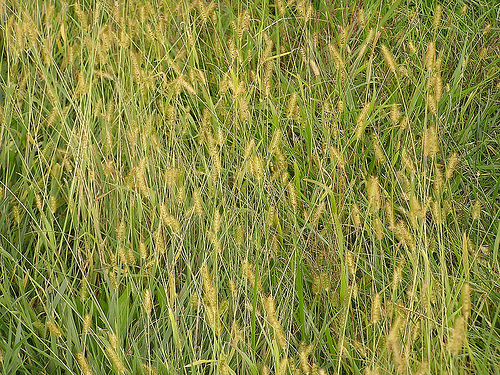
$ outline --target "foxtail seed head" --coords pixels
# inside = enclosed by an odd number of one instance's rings
[[[402,279],[402,273],[405,263],[404,258],[400,258],[397,265],[394,270],[391,286],[393,291],[397,290],[398,286]]]
[[[173,306],[175,302],[175,300],[177,296],[175,281],[175,275],[173,271],[172,270],[169,274],[169,278],[168,282],[169,286],[168,298],[171,306]]]
[[[345,106],[344,101],[339,99],[337,103],[337,110],[339,113],[343,113],[345,109]]]
[[[245,231],[243,226],[241,223],[236,226],[234,235],[236,244],[242,246],[245,240]]]
[[[425,156],[433,158],[435,157],[439,150],[439,147],[437,131],[435,126],[433,124],[424,130],[423,139],[423,152]]]
[[[407,128],[408,128],[409,124],[409,120],[407,116],[403,116],[401,119],[400,123],[399,124],[400,128],[403,130]]]
[[[269,153],[272,154],[276,152],[276,150],[278,150],[282,140],[282,132],[280,128],[276,128],[273,134],[271,141],[269,145]]]
[[[347,268],[348,271],[353,279],[356,271],[356,265],[354,257],[354,255],[351,251],[347,251],[346,253],[345,260]]]
[[[235,279],[229,279],[228,282],[228,287],[230,291],[233,301],[235,301],[237,298],[238,293],[236,283],[234,280]]]
[[[428,94],[427,97],[427,105],[430,113],[436,115],[438,110],[437,101],[435,96],[431,94]]]
[[[57,325],[57,324],[50,320],[46,322],[46,326],[50,333],[57,338],[60,338],[62,335],[63,334],[61,330]]]
[[[460,315],[455,321],[451,336],[448,342],[448,349],[451,353],[451,354],[455,356],[459,354],[462,348],[463,343],[465,338],[466,326],[466,321],[464,316]]]
[[[357,14],[357,20],[360,27],[363,28],[365,27],[366,21],[365,13],[363,8],[359,8]]]
[[[442,7],[440,4],[437,4],[434,11],[433,21],[432,26],[435,31],[439,28],[441,23],[442,17],[443,8]]]
[[[390,71],[394,74],[396,74],[397,68],[397,64],[392,53],[387,46],[383,44],[381,47],[381,52],[384,59]]]
[[[177,204],[182,205],[183,205],[185,198],[186,194],[185,187],[181,185],[182,186],[178,187],[176,195],[176,200]]]
[[[143,295],[143,306],[144,310],[148,316],[150,316],[152,311],[153,304],[152,303],[152,297],[151,292],[149,289],[145,289]]]
[[[277,318],[274,298],[271,296],[267,297],[264,297],[264,306],[266,310],[269,323],[273,327],[276,339],[281,348],[285,348],[287,346],[287,342],[281,325]]]
[[[348,34],[348,30],[346,27],[340,26],[338,28],[338,32],[339,46],[342,50],[346,47],[349,35]]]
[[[371,317],[371,322],[372,324],[376,324],[380,322],[381,316],[381,295],[378,293],[376,293],[373,298],[372,300]]]
[[[315,347],[311,344],[306,346],[303,342],[299,351],[299,356],[300,366],[302,370],[302,372],[306,374],[307,375],[311,374],[311,367],[309,363],[309,356],[312,352],[314,348]]]
[[[55,196],[51,195],[49,198],[49,208],[52,214],[55,214],[57,210],[58,206],[57,198]]]
[[[276,2],[276,6],[278,10],[278,12],[280,16],[284,16],[286,12],[285,0],[277,0]]]
[[[250,282],[252,288],[257,290],[255,291],[260,292],[262,289],[260,278],[256,276],[253,270],[253,265],[246,260],[245,259],[242,263],[241,268],[242,277],[246,279]]]
[[[40,194],[37,194],[35,197],[36,206],[41,213],[43,210],[43,202],[42,198]],[[2,197],[2,193],[0,190],[0,200]]]
[[[214,212],[212,224],[212,229],[213,233],[217,233],[220,231],[221,225],[221,215],[219,210],[217,208]]]
[[[432,215],[433,220],[436,225],[441,225],[443,221],[442,218],[441,205],[439,201],[438,200],[434,200],[431,205],[431,209]]]
[[[463,284],[462,291],[462,315],[464,316],[465,320],[466,321],[467,321],[471,313],[471,291],[470,284],[467,282]]]
[[[287,109],[286,117],[289,119],[294,119],[296,116],[298,111],[297,98],[297,93],[295,92],[293,93],[292,93],[288,102]]]
[[[313,212],[311,216],[311,224],[313,228],[316,228],[318,225],[320,219],[325,209],[326,205],[325,201],[324,203],[323,201]]]
[[[106,352],[110,361],[115,369],[118,373],[124,372],[126,369],[122,361],[119,356],[115,350],[112,346],[107,346],[106,348]]]
[[[318,66],[314,59],[310,59],[309,62],[309,64],[313,73],[316,77],[319,77],[320,75],[320,71]]]
[[[201,194],[199,189],[195,189],[193,192],[192,196],[193,202],[193,209],[194,213],[200,217],[203,216],[204,212],[202,205]]]
[[[370,103],[365,103],[364,107],[361,110],[358,115],[356,119],[356,125],[355,136],[356,140],[360,141],[364,133],[367,123],[368,114],[370,107]]]
[[[357,203],[354,203],[351,207],[351,215],[352,221],[353,223],[356,228],[360,228],[361,226],[361,216],[360,209]]]
[[[244,153],[244,158],[243,156],[244,161],[248,161],[253,152],[255,148],[255,141],[256,140],[252,139],[251,140],[247,142]]]
[[[269,227],[273,226],[275,221],[276,210],[275,206],[271,205],[270,205],[267,212],[265,224]]]
[[[209,271],[207,266],[204,262],[200,270],[202,278],[206,304],[210,306],[217,306],[217,291],[212,282],[212,279]]]
[[[386,162],[386,158],[383,150],[378,137],[377,137],[376,133],[372,133],[372,138],[374,150],[375,157],[377,162],[380,164],[385,164]]]
[[[344,158],[342,154],[335,146],[331,146],[329,152],[330,150],[330,156],[333,162],[335,162],[339,168],[343,169],[345,168],[345,163]]]
[[[416,174],[416,170],[413,162],[406,149],[407,148],[403,148],[402,152],[401,157],[402,164],[406,171],[412,175],[414,175]]]
[[[369,212],[373,214],[379,210],[381,205],[381,201],[379,185],[379,178],[376,176],[370,176],[367,182],[367,186],[368,202]]]
[[[334,44],[329,44],[328,48],[336,69],[339,70],[343,69],[345,65],[344,61],[342,56]]]
[[[92,375],[93,373],[89,364],[83,352],[79,353],[76,353],[75,356],[76,358],[83,375]]]
[[[434,68],[436,57],[435,41],[430,41],[427,47],[426,53],[425,56],[425,64],[428,71],[432,71]]]
[[[163,232],[160,226],[155,232],[154,235],[155,246],[158,253],[159,254],[164,254],[166,250],[164,241],[163,236]]]
[[[472,218],[474,221],[479,220],[481,213],[482,206],[482,202],[480,200],[476,200],[474,203],[472,210]]]
[[[383,227],[382,220],[378,217],[376,217],[373,222],[373,225],[376,239],[378,240],[376,241],[382,241],[384,237]]]
[[[140,241],[139,244],[139,254],[141,259],[144,260],[148,258],[148,256],[149,256],[147,247],[144,241]]]
[[[412,195],[410,199],[410,215],[417,218],[421,219],[423,218],[423,214],[422,205],[419,200],[415,195]]]
[[[453,175],[459,160],[457,152],[453,152],[448,159],[445,170],[445,176],[447,180],[451,179]]]
[[[264,176],[264,169],[263,162],[260,156],[256,154],[254,154],[254,155],[250,162],[249,166],[250,166],[249,171],[252,176],[256,179],[258,180],[262,180]]]
[[[397,103],[392,103],[391,105],[390,112],[390,116],[391,122],[395,125],[397,125],[399,121],[400,117],[399,104]]]
[[[410,250],[415,250],[416,248],[416,244],[415,239],[413,235],[408,228],[406,224],[403,220],[401,220],[396,224],[396,227],[395,231],[397,235]]]
[[[443,90],[443,83],[441,75],[437,72],[436,75],[434,79],[434,94],[437,104],[440,100],[442,96]],[[439,70],[438,64],[439,58],[435,65],[436,66],[436,70]]]
[[[122,220],[119,224],[118,228],[117,229],[117,238],[118,242],[122,244],[125,243],[126,237],[126,225],[125,221]]]
[[[87,334],[89,333],[91,328],[92,322],[92,318],[90,314],[85,314],[83,320],[83,332]]]
[[[415,55],[417,54],[417,50],[413,42],[413,41],[410,40],[407,45],[408,49],[411,54]]]
[[[289,359],[285,357],[280,360],[278,367],[276,371],[276,375],[286,375],[286,371],[288,366],[288,363]]]
[[[289,201],[293,211],[296,212],[297,212],[298,207],[297,194],[295,187],[295,186],[291,180],[289,183],[288,181],[287,188],[289,197]]]

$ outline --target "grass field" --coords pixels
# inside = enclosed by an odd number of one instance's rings
[[[500,60],[499,5],[494,1],[335,0],[180,1],[40,1],[0,0],[0,374],[306,374],[500,374]]]

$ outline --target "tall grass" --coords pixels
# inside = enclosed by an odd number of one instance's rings
[[[472,373],[499,374],[500,357],[499,208],[500,154],[498,9],[488,1],[471,4],[369,0],[364,2],[292,0],[234,2],[180,1],[5,1],[0,1],[1,39],[0,84],[0,370],[7,374],[104,374],[109,372],[132,374],[377,374]]]

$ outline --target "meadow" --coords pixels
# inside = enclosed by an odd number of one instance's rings
[[[0,0],[0,374],[249,374],[253,375],[398,374],[500,374],[500,32],[500,8],[496,1],[336,0],[177,1],[165,0],[98,0],[44,1]]]

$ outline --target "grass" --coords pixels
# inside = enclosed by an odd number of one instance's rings
[[[0,372],[7,374],[139,374],[381,374],[470,373],[499,374],[500,352],[499,218],[500,154],[498,8],[486,1],[444,3],[376,0],[338,2],[266,0],[252,2],[154,1],[19,2],[0,1],[1,35],[0,44]]]

